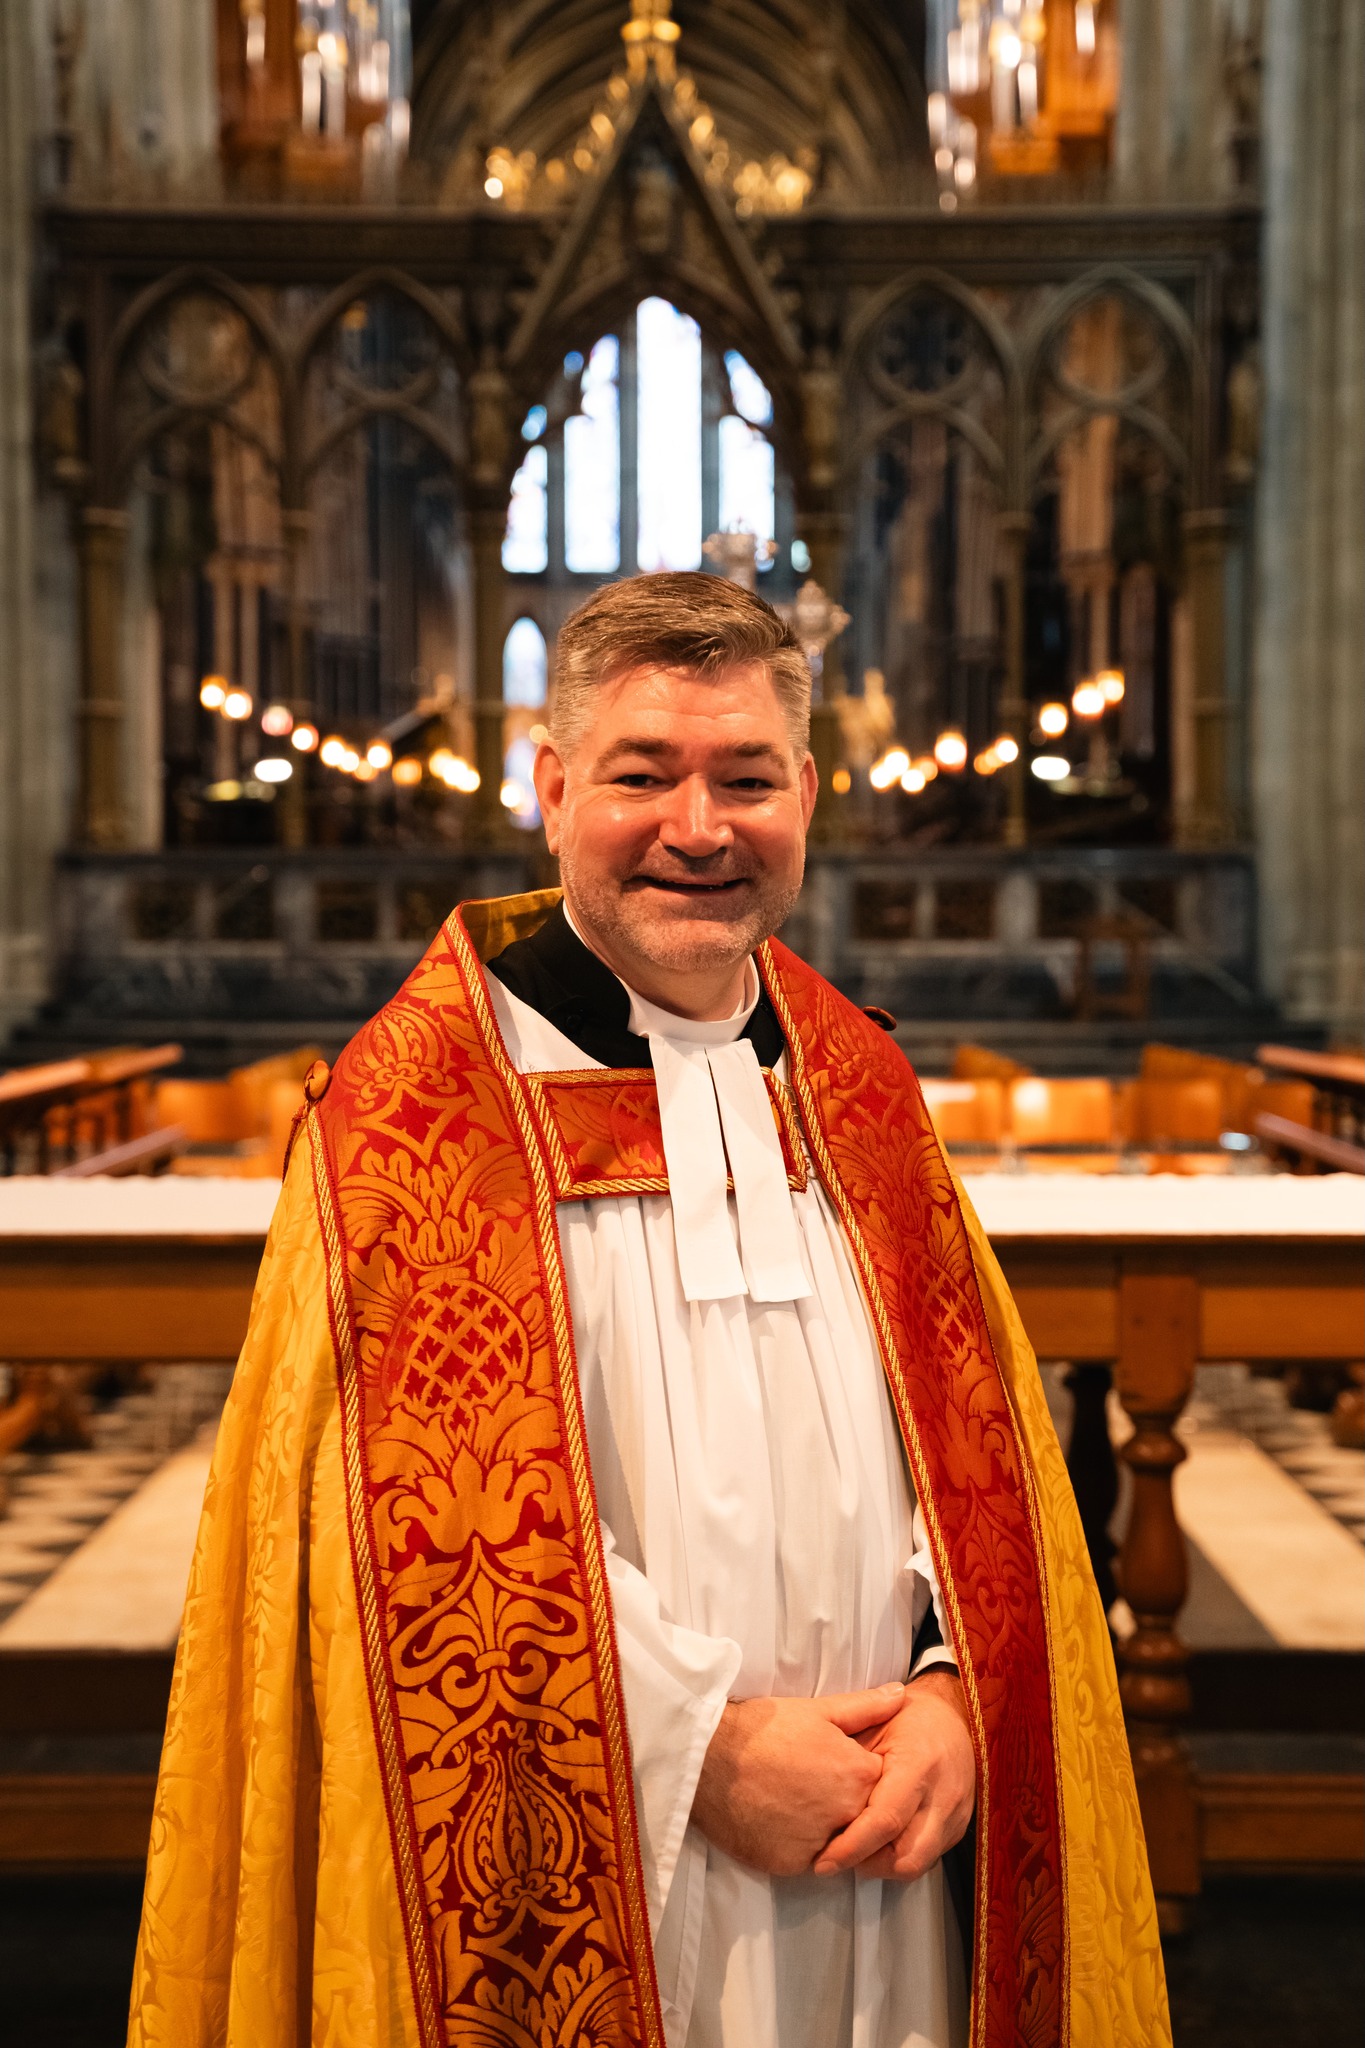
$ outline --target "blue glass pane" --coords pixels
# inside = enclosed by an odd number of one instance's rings
[[[544,704],[547,692],[547,652],[545,639],[536,623],[527,616],[515,621],[506,638],[503,656],[503,697],[505,704],[537,709]]]
[[[619,566],[619,527],[620,509],[618,376],[619,350],[616,338],[608,335],[597,342],[582,374],[580,411],[564,422],[565,484],[565,565],[575,573],[613,573]]]
[[[638,411],[638,564],[640,571],[695,569],[701,565],[701,336],[697,323],[660,298],[643,301],[637,311]]]
[[[761,426],[771,425],[773,415],[772,397],[765,384],[744,357],[736,350],[726,351],[724,360],[729,379],[735,410],[752,425]]]
[[[530,408],[522,425],[521,432],[523,438],[528,441],[535,441],[543,434],[547,421],[547,408],[542,404],[536,404]]]
[[[502,556],[503,568],[512,573],[540,573],[547,568],[547,454],[543,443],[530,447],[513,479]]]
[[[574,350],[567,353],[564,358],[563,365],[565,374],[572,377],[577,375],[583,368],[584,358],[580,352]]]
[[[537,746],[527,737],[522,735],[511,742],[505,754],[503,800],[512,824],[524,830],[532,830],[540,824],[541,817],[533,788],[532,771]]]
[[[720,523],[723,531],[741,528],[763,541],[772,537],[774,525],[774,457],[772,445],[760,431],[732,413],[723,417],[719,424],[720,489]]]

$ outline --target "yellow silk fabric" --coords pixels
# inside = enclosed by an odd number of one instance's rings
[[[346,1523],[338,1408],[323,1256],[305,1133],[301,1133],[268,1243],[246,1343],[220,1430],[185,1611],[157,1799],[132,2003],[131,2048],[420,2048],[370,1712]],[[1028,1341],[978,1219],[962,1202],[988,1319],[1034,1475],[1044,1566],[1063,1806],[1072,2048],[1170,2048],[1157,1927],[1107,1631],[1088,1565],[1078,1515]]]
[[[301,1132],[267,1245],[246,1342],[218,1437],[183,1622],[155,1812],[132,2001],[129,2048],[416,2048],[418,2035],[369,1704],[347,1531],[334,1355],[328,1322],[326,1277],[305,1133]]]
[[[1090,1566],[1076,1503],[1028,1338],[986,1234],[959,1183],[958,1188],[993,1342],[1031,1464],[1037,1499],[1052,1668],[1056,1747],[1060,1765],[1069,1966],[1070,2039],[1075,2048],[1170,2048],[1171,2035],[1156,1915],[1109,1634]]]

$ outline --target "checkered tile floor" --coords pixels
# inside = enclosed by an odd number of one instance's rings
[[[4,1621],[163,1462],[220,1412],[231,1378],[231,1369],[185,1365],[159,1368],[149,1384],[95,1406],[89,1422],[94,1440],[89,1449],[19,1451],[5,1460],[10,1512],[0,1518],[0,1622]]]
[[[1291,1407],[1281,1380],[1254,1377],[1243,1364],[1201,1366],[1191,1406],[1198,1414],[1249,1437],[1357,1540],[1365,1544],[1365,1451],[1342,1449],[1333,1441],[1327,1415]]]

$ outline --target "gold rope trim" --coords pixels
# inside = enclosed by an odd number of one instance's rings
[[[316,1108],[309,1103],[306,1117],[314,1188],[324,1248],[338,1361],[347,1509],[351,1530],[363,1643],[399,1877],[400,1903],[406,1922],[417,2018],[424,2048],[444,2048],[445,2038],[432,1977],[428,1927],[406,1800],[406,1786],[393,1717],[362,1468],[360,1398],[341,1234]]]
[[[530,1107],[528,1090],[507,1053],[486,989],[479,960],[456,908],[445,925],[487,1056],[513,1105],[534,1186],[536,1229],[551,1311],[552,1342],[588,1584],[620,1874],[647,2048],[666,2048],[657,1989],[643,1877],[633,1824],[623,1828],[622,1816],[634,1816],[634,1800],[624,1714],[618,1686],[615,1647],[596,1502],[590,1478],[557,1226],[554,1188],[547,1168],[545,1144]]]
[[[1068,1850],[1057,1701],[1057,1661],[1053,1642],[1052,1607],[1048,1590],[1048,1562],[1037,1492],[1036,1477],[1011,1388],[999,1362],[999,1351],[977,1271],[970,1233],[966,1232],[968,1256],[981,1300],[983,1317],[992,1348],[1018,1457],[1038,1574],[1049,1675],[1049,1707],[1052,1736],[1062,1899],[1061,2040],[1069,2040],[1071,2008],[1071,1936],[1067,1866]],[[948,1167],[955,1194],[960,1201],[956,1180]]]
[[[975,1740],[981,1779],[977,1804],[977,1939],[975,1943],[972,2038],[984,2043],[986,2019],[987,1878],[990,1811],[988,1758],[983,1715],[952,1576],[946,1568],[946,1548],[886,1306],[867,1245],[829,1150],[807,1070],[805,1054],[767,942],[757,950],[763,976],[787,1041],[794,1088],[820,1177],[838,1212],[864,1286],[886,1373],[896,1395],[897,1411],[920,1506],[926,1517],[942,1593],[950,1614],[954,1645]]]

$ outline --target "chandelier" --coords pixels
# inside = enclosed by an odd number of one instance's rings
[[[812,188],[814,158],[799,150],[794,160],[779,152],[764,159],[748,158],[728,143],[690,73],[677,67],[678,24],[671,19],[671,0],[632,0],[631,16],[620,29],[626,64],[612,72],[586,123],[567,151],[542,161],[529,149],[517,152],[498,144],[487,154],[483,187],[486,198],[514,210],[558,204],[594,175],[610,155],[634,111],[638,90],[652,77],[664,103],[700,158],[706,182],[724,192],[741,218],[799,212]]]

